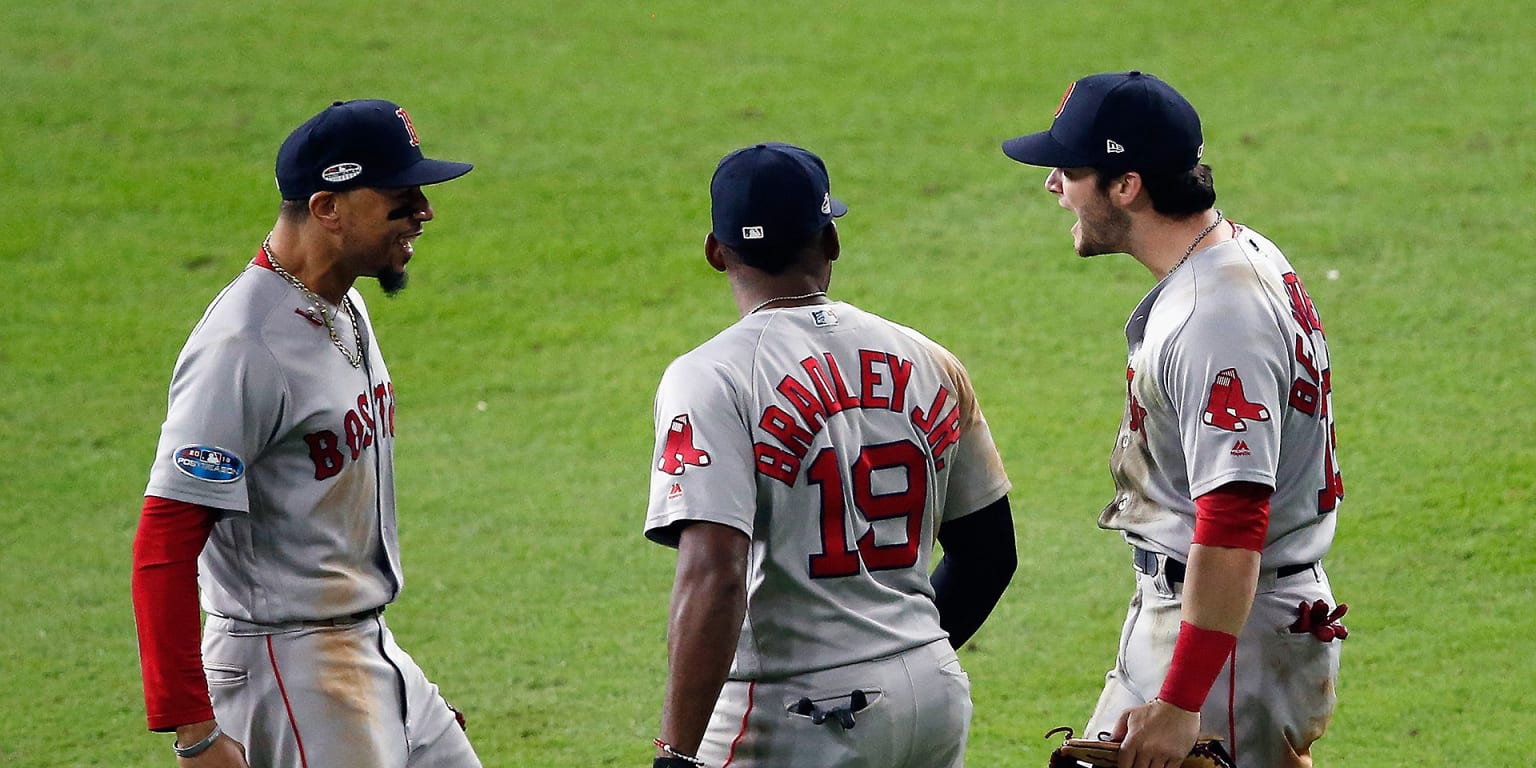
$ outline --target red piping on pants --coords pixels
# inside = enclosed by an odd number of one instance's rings
[[[266,641],[269,658],[277,685],[286,710],[290,725],[292,727],[299,754],[300,763],[303,768],[308,768],[307,761],[301,738],[283,682],[281,674],[278,669],[273,648],[272,636],[268,635]]]
[[[742,717],[741,725],[737,735],[733,740],[726,760],[722,768],[727,768],[733,762],[737,747],[745,736],[747,729],[748,720],[753,708],[753,696],[755,689],[755,680],[749,682],[748,695],[748,703],[745,711]]]

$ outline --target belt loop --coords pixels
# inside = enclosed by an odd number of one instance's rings
[[[1165,599],[1172,599],[1176,597],[1174,586],[1169,580],[1167,564],[1168,556],[1158,553],[1153,553],[1155,569],[1152,580],[1155,588],[1159,596]]]
[[[1160,570],[1155,553],[1139,547],[1133,547],[1133,568],[1140,573],[1149,576],[1156,576]]]
[[[1149,577],[1157,594],[1165,599],[1172,599],[1176,596],[1174,583],[1170,581],[1168,565],[1169,560],[1168,556],[1133,545],[1133,568],[1142,575]]]

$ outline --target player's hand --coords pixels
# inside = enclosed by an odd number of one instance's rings
[[[1111,740],[1122,742],[1118,764],[1119,768],[1172,768],[1180,765],[1189,754],[1198,736],[1200,721],[1199,713],[1185,710],[1160,700],[1155,700],[1147,704],[1131,708],[1122,713]]]

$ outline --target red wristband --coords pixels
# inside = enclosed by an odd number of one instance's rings
[[[1237,638],[1229,633],[1201,628],[1183,620],[1177,639],[1170,668],[1159,694],[1159,699],[1190,712],[1199,712],[1220,671],[1234,652]]]

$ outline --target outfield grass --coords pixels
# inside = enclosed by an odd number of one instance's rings
[[[1043,765],[1046,728],[1085,720],[1111,655],[1131,583],[1123,546],[1093,523],[1110,486],[1105,463],[1123,398],[1123,321],[1151,281],[1129,258],[1076,259],[1069,251],[1069,219],[1041,189],[1042,174],[1002,158],[1001,139],[1045,126],[1066,83],[1089,72],[1140,67],[1172,81],[1201,109],[1223,209],[1277,241],[1302,273],[1329,330],[1346,497],[1329,573],[1351,609],[1337,719],[1316,752],[1321,766],[1512,765],[1536,733],[1533,522],[1536,505],[1536,319],[1533,106],[1525,76],[1536,68],[1530,10],[1515,2],[1001,3],[671,2],[348,4],[117,1],[0,5],[0,72],[5,72],[0,179],[8,196],[0,267],[0,597],[0,766],[171,765],[167,737],[145,734],[128,587],[130,545],[175,354],[209,299],[251,256],[277,212],[271,160],[285,132],[335,98],[388,97],[409,107],[429,155],[477,162],[469,177],[430,191],[439,215],[420,242],[410,291],[390,302],[365,285],[399,396],[400,511],[408,587],[389,615],[400,640],[471,719],[470,733],[487,765],[645,765],[660,706],[665,612],[673,555],[642,540],[653,387],[668,361],[735,319],[724,281],[702,262],[709,173],[723,152],[764,138],[804,143],[828,160],[836,195],[849,203],[833,295],[923,330],[967,359],[1014,482],[1022,565],[1011,590],[963,657],[976,688],[971,765]]]

